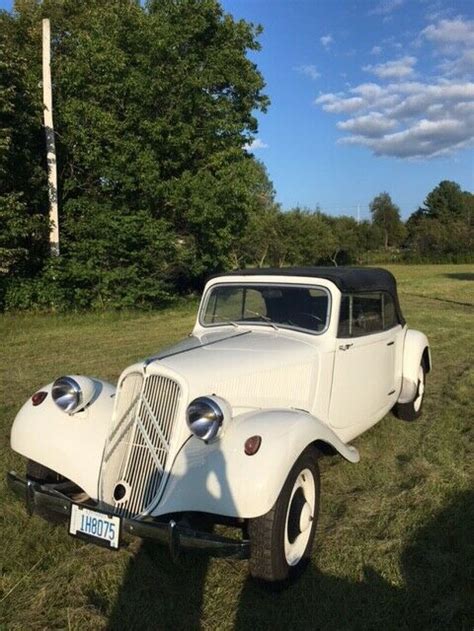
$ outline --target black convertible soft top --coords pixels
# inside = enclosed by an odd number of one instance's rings
[[[401,325],[405,323],[399,304],[395,278],[389,271],[381,268],[359,267],[314,267],[253,268],[238,270],[216,275],[211,278],[226,276],[295,276],[315,278],[321,278],[333,282],[342,293],[375,291],[386,291],[393,296]]]

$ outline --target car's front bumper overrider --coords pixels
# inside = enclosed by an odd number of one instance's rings
[[[174,559],[181,548],[188,548],[201,549],[213,556],[231,556],[237,558],[249,558],[249,540],[237,540],[212,533],[202,532],[177,523],[172,518],[169,522],[151,520],[139,520],[121,517],[121,532],[142,538],[158,541],[168,545],[171,554]],[[23,478],[12,470],[7,475],[7,484],[11,490],[25,501],[28,512],[32,514],[37,511],[49,513],[69,519],[73,500],[50,485],[38,483],[32,480]]]

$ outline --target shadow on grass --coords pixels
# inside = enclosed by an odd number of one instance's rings
[[[472,543],[472,525],[474,521],[474,493],[467,492],[458,495],[438,514],[416,532],[402,552],[401,565],[404,587],[394,587],[369,567],[364,568],[363,577],[357,582],[319,573],[315,567],[310,567],[295,584],[285,591],[274,592],[248,578],[243,586],[233,627],[238,631],[258,629],[327,630],[432,629],[471,629],[474,616],[472,585],[474,561],[474,547]],[[109,621],[109,629],[200,629],[203,594],[207,565],[206,558],[192,553],[182,557],[177,566],[171,563],[166,551],[149,544],[143,544],[140,552],[130,565],[122,590]],[[229,628],[235,612],[226,610],[224,601],[221,606],[222,627]]]
[[[137,555],[130,561],[123,585],[108,622],[107,628],[109,631],[136,630],[187,629],[191,631],[201,628],[201,613],[204,587],[208,563],[207,557],[200,553],[182,553],[177,561],[173,563],[166,547],[143,541]]]
[[[474,281],[474,273],[464,272],[466,273],[460,272],[458,273],[448,273],[444,274],[445,277],[458,280],[469,281]]]

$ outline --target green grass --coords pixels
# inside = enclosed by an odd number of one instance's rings
[[[473,328],[474,302],[474,266],[390,266],[399,281],[402,308],[410,327],[426,331],[432,346],[434,369],[430,375],[423,417],[416,423],[403,423],[390,416],[354,442],[361,452],[361,462],[354,466],[338,458],[322,459],[322,512],[312,564],[298,582],[283,593],[271,593],[248,579],[246,561],[213,560],[195,553],[184,555],[174,565],[165,549],[132,539],[116,554],[70,538],[65,527],[53,527],[37,517],[28,518],[23,507],[0,482],[0,628],[11,629],[362,629],[472,629],[474,624],[472,575],[474,514],[472,428],[474,378],[472,368]],[[25,468],[20,457],[9,450],[9,430],[18,407],[37,388],[60,374],[77,371],[114,381],[125,366],[186,335],[192,328],[195,304],[160,313],[51,316],[4,316],[0,318],[1,345],[0,350],[0,470]]]

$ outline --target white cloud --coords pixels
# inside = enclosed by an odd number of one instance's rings
[[[381,54],[382,50],[383,49],[379,46],[373,46],[373,47],[370,52],[373,55],[377,55]]]
[[[364,106],[364,100],[359,97],[345,98],[338,94],[327,93],[322,95],[315,100],[315,104],[322,105],[322,107],[325,111],[333,113],[350,113],[356,111]]]
[[[330,46],[334,41],[334,40],[331,34],[327,34],[327,35],[321,37],[320,40],[321,43],[324,48],[328,49]]]
[[[346,120],[337,124],[338,128],[352,133],[357,135],[361,135],[367,137],[379,137],[392,130],[397,126],[396,121],[390,119],[378,112],[371,112],[371,113]]]
[[[369,102],[379,98],[383,95],[384,89],[377,84],[373,83],[365,83],[359,85],[352,89],[352,92],[364,98]]]
[[[374,74],[380,78],[389,78],[391,79],[396,78],[400,79],[412,75],[414,72],[414,66],[417,60],[414,56],[405,56],[399,59],[389,61],[376,65],[368,65],[363,67],[363,70]]]
[[[474,69],[474,49],[465,51],[453,59],[446,59],[441,63],[439,64],[439,68],[444,75],[448,77],[463,77],[467,78],[473,75]]]
[[[474,147],[474,21],[444,15],[417,34],[411,33],[411,42],[421,47],[417,57],[407,54],[396,59],[383,60],[379,63],[364,66],[363,70],[372,73],[376,79],[348,87],[340,92],[320,93],[314,103],[325,111],[338,116],[337,127],[342,133],[339,143],[368,147],[376,156],[386,156],[404,159],[428,159],[436,156],[453,154],[462,148]],[[388,2],[376,6],[370,13],[380,15],[390,15],[389,7],[395,8],[400,5]],[[372,48],[371,54],[378,54],[383,45],[385,51],[399,43],[392,38],[381,41],[381,46]],[[431,78],[429,72],[430,65],[437,78]],[[418,58],[424,62],[416,66]],[[415,80],[415,66],[419,69]],[[425,78],[420,80],[422,70]]]
[[[337,123],[337,128],[349,134],[340,139],[339,143],[365,146],[371,149],[375,155],[403,158],[427,158],[451,153],[462,147],[474,146],[474,82],[454,82],[443,79],[436,83],[410,82],[391,83],[383,86],[373,83],[360,84],[346,92],[336,94],[330,93],[320,95],[316,101],[325,111],[343,115],[358,114]]]
[[[425,14],[425,19],[430,22],[433,22],[441,19],[442,18],[447,18],[453,16],[453,9],[446,5],[446,0],[435,0],[433,1],[428,1]]]
[[[408,97],[402,98],[398,104],[386,113],[400,120],[419,116],[423,116],[426,110],[434,105],[438,105],[442,107],[446,110],[454,104],[466,101],[474,100],[474,83],[467,82],[449,84],[445,83],[434,85],[418,84],[414,84],[416,91],[412,92]],[[408,83],[407,87],[413,89]]]
[[[307,64],[306,65],[302,65],[295,68],[296,71],[300,73],[305,75],[314,80],[318,79],[321,75],[314,64]]]
[[[439,55],[443,55],[444,59],[438,64],[438,70],[445,76],[449,78],[458,77],[468,78],[474,75],[474,20],[465,20],[460,17],[450,19],[441,19],[435,24],[431,24],[422,31],[419,39],[434,45],[435,53]]]
[[[368,15],[377,15],[386,16],[391,13],[398,8],[404,3],[404,0],[381,0],[375,7],[368,12]]]
[[[460,17],[451,20],[447,19],[440,20],[436,25],[432,24],[425,28],[421,34],[427,39],[433,42],[444,46],[457,45],[467,46],[474,45],[474,20],[464,20]]]
[[[388,156],[402,158],[425,158],[451,154],[454,150],[474,145],[474,134],[472,134],[472,126],[474,115],[471,115],[470,120],[452,119],[445,119],[440,121],[420,120],[404,130],[378,138],[371,138],[367,136],[353,136],[343,139],[339,142],[354,144],[362,144],[372,149],[376,156]],[[469,125],[471,125],[471,136],[465,134],[469,131]]]
[[[248,151],[253,151],[261,149],[265,149],[269,147],[269,145],[259,138],[255,138],[251,143],[245,145],[244,148]]]

